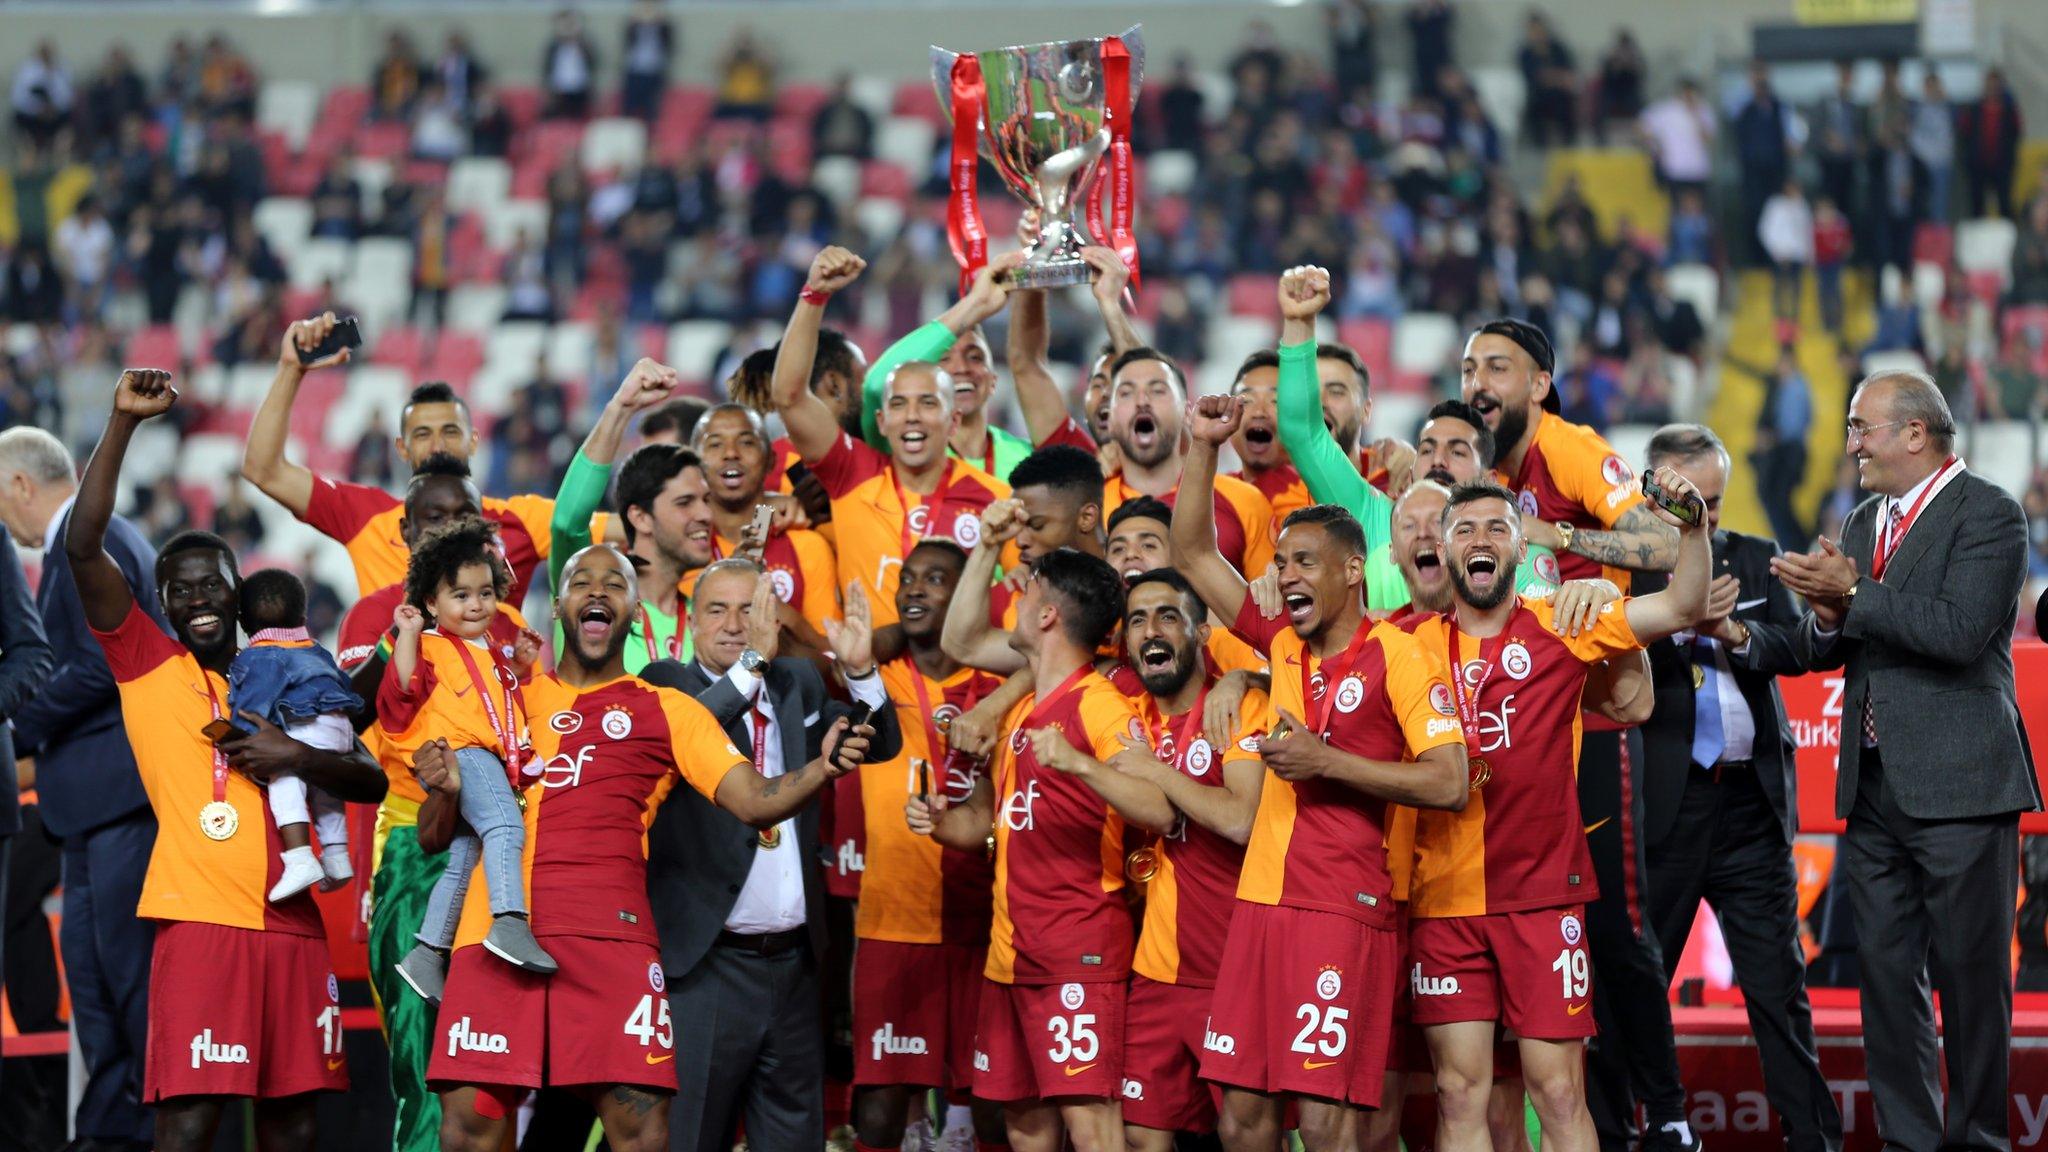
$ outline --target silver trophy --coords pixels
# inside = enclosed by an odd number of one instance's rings
[[[1106,237],[1089,237],[1073,212],[1092,185],[1112,135],[1105,123],[1107,110],[1102,38],[999,48],[978,53],[985,91],[985,112],[978,136],[980,154],[991,162],[1013,193],[1037,210],[1041,229],[1023,264],[1009,275],[1011,283],[1026,290],[1089,283],[1093,272],[1079,254],[1085,244],[1106,242]],[[935,46],[931,50],[933,76],[940,104],[950,119],[954,115],[951,78],[958,54]],[[1144,53],[1139,25],[1120,36],[1130,56],[1129,97],[1134,105],[1141,85]]]

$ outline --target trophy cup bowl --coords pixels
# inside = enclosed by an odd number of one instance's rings
[[[1089,283],[1093,272],[1079,254],[1084,245],[1104,242],[1103,237],[1089,237],[1073,212],[1091,188],[1112,135],[1105,124],[1107,109],[1101,37],[1008,47],[976,53],[984,79],[986,110],[977,136],[980,155],[990,161],[1012,192],[1037,211],[1041,231],[1022,263],[1008,278],[1013,285],[1027,290]],[[931,50],[933,77],[941,108],[952,117],[951,76],[958,54],[935,46]],[[1141,85],[1144,51],[1138,25],[1121,34],[1130,57],[1129,97],[1134,105]]]

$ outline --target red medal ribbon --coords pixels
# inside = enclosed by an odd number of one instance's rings
[[[965,296],[974,279],[987,262],[987,235],[977,199],[978,141],[986,103],[984,83],[978,57],[967,52],[956,57],[952,70],[951,85],[953,135],[949,174],[950,191],[947,214],[948,240],[961,271],[959,290]]]
[[[1373,627],[1372,621],[1362,619],[1349,643],[1334,661],[1327,660],[1321,662],[1326,694],[1318,707],[1311,694],[1312,679],[1309,667],[1311,653],[1305,644],[1301,656],[1302,702],[1312,729],[1318,737],[1326,738],[1326,728],[1339,684],[1352,670]]]
[[[900,557],[906,558],[922,537],[912,534],[911,523],[912,505],[902,484],[896,467],[892,462],[887,468],[902,514],[900,525],[901,547]],[[951,459],[946,459],[943,464],[944,470],[941,481],[930,496],[925,498],[921,506],[927,510],[927,524],[922,536],[938,535],[933,520],[948,494],[953,481],[953,465]]]
[[[508,777],[516,785],[524,773],[527,750],[519,741],[513,726],[514,717],[523,713],[523,698],[515,680],[500,667],[495,653],[490,653],[495,673],[505,680],[503,714],[471,651],[473,645],[458,637],[446,637],[452,641],[481,697],[489,722],[505,753]]]
[[[214,743],[212,747],[213,763],[213,801],[224,802],[230,767],[226,754]],[[213,720],[225,719],[219,698],[214,688],[211,676],[202,669],[201,674],[209,699]]]
[[[643,641],[648,661],[652,662],[663,658],[658,652],[654,634],[655,629],[650,612],[642,602],[639,612],[643,635]],[[678,613],[677,634],[670,637],[663,644],[669,659],[679,659],[679,636],[684,623],[682,613]]]
[[[1038,697],[1023,726],[1027,731],[1042,726],[1048,715],[1063,698],[1072,691],[1081,679],[1094,670],[1092,664],[1086,662],[1064,680],[1049,694]]]
[[[1874,551],[1870,573],[1872,580],[1880,580],[1891,559],[1910,530],[1928,499],[1940,488],[1943,476],[1958,463],[1958,458],[1950,455],[1904,515],[1896,532],[1892,532],[1888,540],[1874,542]]]
[[[1090,230],[1098,243],[1105,243],[1115,250],[1129,271],[1131,289],[1140,287],[1139,258],[1134,232],[1135,166],[1130,139],[1132,104],[1130,89],[1130,53],[1120,36],[1105,39],[1102,52],[1105,81],[1105,123],[1110,132],[1109,159],[1110,228],[1106,239],[1097,225],[1097,197],[1090,195]]]
[[[1447,620],[1448,632],[1448,659],[1451,685],[1460,719],[1468,743],[1476,751],[1479,739],[1479,696],[1498,664],[1498,654],[1505,641],[1507,629],[1488,640],[1480,640],[1480,659],[1482,666],[1478,683],[1467,693],[1461,657],[1462,635],[1454,617]]]
[[[1177,730],[1172,733],[1174,740],[1173,751],[1175,768],[1180,770],[1196,731],[1200,726],[1206,700],[1214,681],[1212,676],[1206,680],[1195,702],[1183,715],[1183,719]],[[1159,711],[1156,701],[1148,694],[1145,699],[1147,711],[1156,715],[1156,723],[1148,723],[1148,728],[1153,732],[1154,754],[1158,753],[1157,736],[1165,733],[1169,718]]]

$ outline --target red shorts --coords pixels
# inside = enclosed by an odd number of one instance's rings
[[[1013,986],[986,980],[979,1003],[975,1043],[973,1093],[979,1099],[1002,1102],[1070,1097],[1114,1099],[1121,1097],[1124,1051],[1126,986],[1122,981]]]
[[[1431,1075],[1435,1069],[1422,1029],[1412,1020],[1412,999],[1410,991],[1412,958],[1412,925],[1407,913],[1407,902],[1397,902],[1394,907],[1397,942],[1397,959],[1391,996],[1394,1021],[1388,1061],[1389,1072]]]
[[[269,1098],[348,1089],[337,984],[325,938],[185,921],[162,921],[157,926],[150,979],[143,1101],[149,1104],[192,1094]]]
[[[1519,1037],[1547,1040],[1585,1039],[1596,1034],[1591,1006],[1591,971],[1582,905],[1489,915],[1415,920],[1412,929],[1411,988],[1415,1021],[1422,1026],[1497,1019]]]
[[[966,1088],[973,1081],[973,1044],[984,983],[986,945],[916,944],[864,939],[857,942],[853,968],[854,1084],[859,1085],[905,1085]]]
[[[437,1091],[452,1085],[498,1085],[529,1088],[619,1083],[672,1094],[677,1088],[674,1060],[674,1026],[657,948],[641,942],[550,935],[543,943],[561,967],[551,978],[520,971],[476,946],[459,947],[452,956],[426,1078]]]
[[[1202,1077],[1268,1094],[1283,1092],[1376,1107],[1381,1100],[1393,1015],[1387,992],[1395,977],[1395,934],[1336,914],[1239,900],[1233,914],[1216,987],[1231,991],[1215,997],[1203,1043]]]
[[[1199,1063],[1214,989],[1162,983],[1134,974],[1128,995],[1122,1115],[1127,1124],[1163,1131],[1206,1133],[1215,1129],[1220,1091],[1200,1080]]]

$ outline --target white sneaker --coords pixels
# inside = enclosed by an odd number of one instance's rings
[[[271,902],[280,902],[302,893],[324,879],[324,874],[310,847],[287,849],[282,855],[283,870],[279,880],[269,893],[268,898]]]
[[[937,1143],[931,1120],[927,1117],[922,1117],[906,1125],[900,1152],[937,1152]]]
[[[346,842],[332,845],[323,845],[320,855],[320,865],[324,877],[320,886],[322,891],[332,891],[346,885],[355,875]]]

